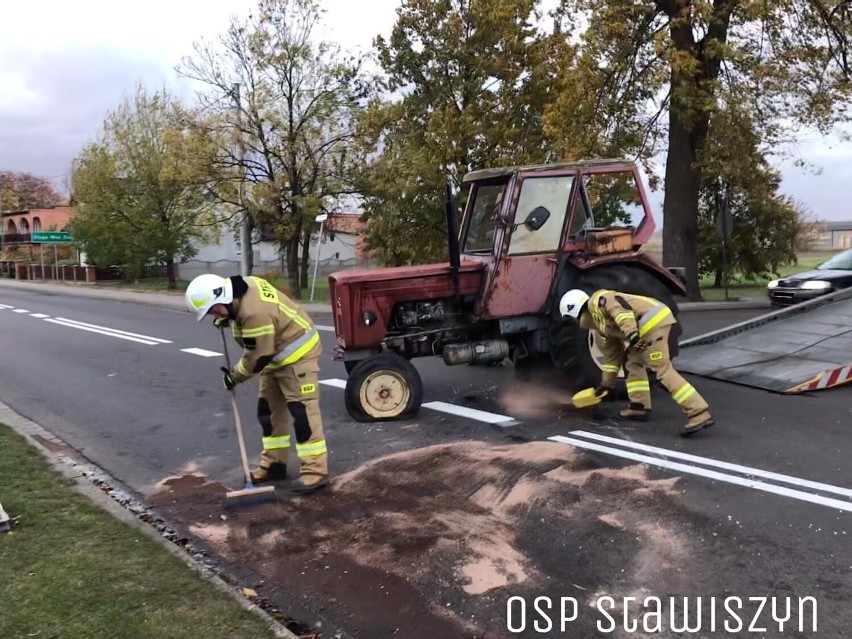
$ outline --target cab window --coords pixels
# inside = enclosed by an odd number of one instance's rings
[[[525,178],[522,183],[514,222],[517,226],[512,233],[509,249],[509,254],[555,252],[559,249],[562,237],[562,232],[567,212],[574,176],[560,176],[536,177]],[[531,230],[524,225],[524,220],[538,207],[545,207],[551,215],[539,230]]]

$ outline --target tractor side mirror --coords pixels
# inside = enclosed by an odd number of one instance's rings
[[[530,231],[537,231],[544,225],[551,215],[549,210],[542,206],[538,206],[530,213],[524,222],[524,224]]]

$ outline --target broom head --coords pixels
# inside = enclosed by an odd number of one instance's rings
[[[277,501],[277,497],[274,486],[268,486],[264,487],[247,487],[243,489],[227,492],[225,498],[225,508],[234,508],[246,506],[251,506],[266,503],[271,503]]]

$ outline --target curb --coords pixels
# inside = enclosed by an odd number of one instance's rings
[[[175,311],[189,314],[182,295],[135,291],[122,291],[99,288],[92,284],[66,284],[0,279],[0,288],[6,288],[60,295],[62,294],[120,302],[135,303],[150,306],[155,306]],[[323,313],[330,314],[332,310],[330,304],[310,303],[300,303],[308,313]]]
[[[229,585],[218,573],[224,572],[193,556],[201,554],[188,543],[183,549],[163,536],[154,526],[139,519],[139,515],[145,513],[145,507],[131,502],[135,501],[119,482],[85,458],[81,454],[44,428],[17,413],[4,403],[0,401],[0,421],[25,438],[29,444],[39,451],[55,470],[74,482],[74,488],[84,495],[109,514],[139,531],[186,564],[196,575],[228,595],[244,609],[259,616],[276,636],[285,639],[300,639],[293,633],[259,606],[246,599],[237,587]]]
[[[708,311],[731,310],[764,309],[770,309],[771,307],[768,300],[756,300],[729,301],[727,302],[687,302],[678,304],[679,310],[683,312]]]

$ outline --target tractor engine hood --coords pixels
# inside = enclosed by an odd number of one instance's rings
[[[416,266],[350,270],[333,273],[329,277],[330,298],[338,344],[348,350],[373,347],[384,340],[391,320],[394,307],[402,302],[431,301],[450,298],[454,295],[452,271],[449,262]],[[485,262],[463,258],[458,273],[460,296],[479,295],[485,271]]]

